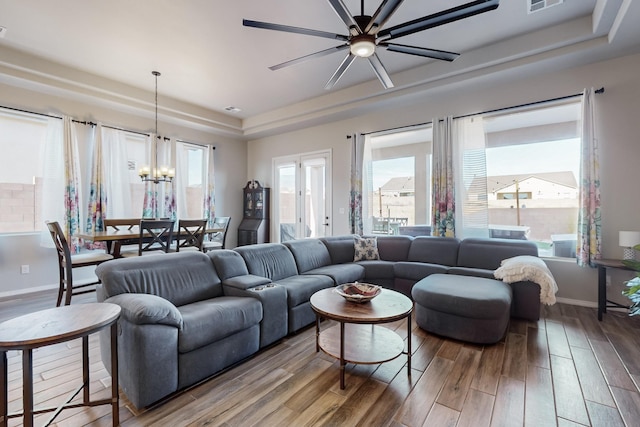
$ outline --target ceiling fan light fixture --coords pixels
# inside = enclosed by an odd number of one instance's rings
[[[361,35],[353,38],[350,44],[350,50],[352,54],[356,56],[365,58],[371,56],[375,51],[375,41],[374,37],[367,35]]]

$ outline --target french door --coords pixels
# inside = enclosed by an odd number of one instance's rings
[[[280,242],[307,237],[321,237],[331,235],[332,226],[330,217],[331,207],[331,150],[277,158],[273,160],[274,181],[275,185],[274,200],[275,206],[274,231],[272,241],[277,235]]]

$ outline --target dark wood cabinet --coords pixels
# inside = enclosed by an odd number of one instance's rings
[[[259,182],[255,181],[249,181],[243,190],[243,219],[238,228],[238,246],[269,242],[269,214],[270,206],[269,202],[270,196],[270,189],[262,187]]]

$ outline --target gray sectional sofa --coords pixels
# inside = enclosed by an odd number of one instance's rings
[[[357,280],[377,284],[410,295],[414,283],[432,274],[453,274],[492,278],[502,259],[523,255],[538,255],[535,244],[525,241],[493,239],[458,239],[423,236],[377,236],[379,259],[354,262],[354,235],[341,236],[244,246],[231,250],[167,254],[109,261],[95,268],[101,282],[96,299],[121,305],[122,313],[119,323],[118,349],[121,387],[135,407],[145,407],[177,391],[192,385],[243,360],[261,349],[314,322],[315,316],[309,304],[309,297],[318,290]],[[540,287],[533,282],[511,283],[513,299],[510,316],[533,320],[540,318]],[[110,367],[108,351],[102,353],[105,366]],[[101,334],[101,340],[109,340],[108,334]]]

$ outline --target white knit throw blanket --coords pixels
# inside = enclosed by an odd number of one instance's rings
[[[540,300],[543,304],[550,305],[555,304],[556,300],[555,295],[558,289],[557,285],[550,271],[542,259],[532,256],[518,256],[506,259],[501,262],[501,266],[494,272],[494,277],[500,279],[506,283],[511,283],[521,281],[530,281],[540,285]]]

